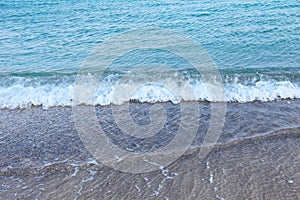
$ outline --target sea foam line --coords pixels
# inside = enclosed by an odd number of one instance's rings
[[[195,81],[190,85],[194,94],[189,96],[174,95],[174,91],[170,91],[165,87],[157,85],[145,85],[140,87],[129,97],[127,93],[130,89],[132,83],[130,83],[123,85],[123,93],[118,93],[117,102],[115,97],[114,90],[116,85],[105,83],[100,84],[95,92],[93,105],[107,105],[114,104],[118,105],[131,100],[136,100],[143,103],[146,102],[152,103],[161,102],[166,102],[170,101],[175,104],[184,101],[202,101],[219,102],[219,99],[214,99],[209,95],[210,93],[205,83],[200,81]],[[35,86],[27,86],[20,84],[13,85],[8,87],[0,87],[0,108],[2,109],[6,108],[10,109],[21,108],[27,108],[31,106],[41,106],[46,109],[50,107],[59,106],[72,106],[72,102],[74,89],[74,83],[69,84],[63,83],[65,84],[46,84]],[[241,103],[257,101],[271,101],[281,99],[295,99],[300,98],[300,84],[287,81],[281,81],[277,82],[273,81],[259,81],[250,85],[239,83],[228,83],[224,85],[224,93],[227,102],[241,102]],[[86,102],[81,102],[82,104],[86,104]]]

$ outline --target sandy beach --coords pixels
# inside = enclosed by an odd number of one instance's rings
[[[210,114],[209,109],[210,103],[199,103],[203,125],[199,127],[197,134],[192,145],[185,154],[171,164],[158,170],[146,173],[131,173],[119,171],[106,166],[96,160],[87,150],[78,136],[72,114],[72,109],[65,107],[56,107],[45,110],[39,107],[33,107],[29,109],[7,110],[1,110],[0,115],[2,123],[0,127],[1,139],[0,150],[1,154],[0,171],[1,192],[4,199],[51,199],[55,198],[66,199],[225,199],[299,199],[300,193],[300,129],[296,127],[299,123],[300,104],[298,100],[282,101],[265,103],[257,102],[245,104],[233,103],[227,104],[227,113],[224,127],[217,144],[205,157],[200,156],[201,144],[203,136],[207,127],[206,121]],[[132,103],[133,107],[139,108],[132,115],[143,122],[147,117],[140,117],[142,113],[147,112],[151,104]],[[104,114],[109,110],[109,106],[96,108],[99,122],[103,116],[110,117]],[[176,105],[166,103],[163,105],[172,110],[176,110]],[[165,143],[159,137],[154,143]]]

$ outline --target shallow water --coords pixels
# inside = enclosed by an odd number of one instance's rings
[[[126,199],[162,199],[166,198],[173,199],[177,197],[188,199],[210,198],[229,199],[236,198],[249,199],[253,198],[264,199],[296,199],[300,196],[299,169],[299,138],[300,114],[299,100],[274,102],[234,103],[227,104],[227,113],[223,130],[215,145],[208,154],[201,153],[202,146],[209,123],[211,104],[191,102],[200,107],[201,115],[199,123],[199,127],[193,142],[184,155],[167,166],[157,165],[157,170],[139,174],[119,171],[106,166],[92,155],[84,145],[77,132],[71,108],[56,107],[45,110],[39,107],[20,110],[2,110],[0,115],[2,123],[0,127],[1,137],[1,193],[8,198],[43,198],[60,197],[69,199],[86,198],[118,199],[122,197]],[[149,138],[139,139],[120,131],[113,118],[111,111],[112,107],[96,107],[96,113],[102,129],[107,131],[107,136],[111,142],[129,153],[138,152],[146,153],[161,148],[172,140],[177,133],[176,128],[180,118],[179,105],[164,102],[162,106],[167,109],[169,114],[163,128],[165,134],[157,134]],[[150,104],[131,103],[129,108],[133,121],[140,125],[149,124],[150,117],[149,112]]]

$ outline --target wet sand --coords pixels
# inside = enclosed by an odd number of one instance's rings
[[[168,166],[152,172],[138,174],[118,171],[99,163],[87,150],[77,134],[71,108],[56,107],[45,110],[38,107],[21,110],[0,110],[0,151],[1,155],[0,168],[1,198],[6,199],[146,199],[300,199],[300,127],[300,100],[265,103],[257,102],[245,104],[233,103],[227,104],[227,114],[223,131],[217,143],[207,156],[202,157],[199,152],[208,124],[210,103],[200,103],[201,111],[201,119],[197,134],[191,147],[185,154]],[[150,104],[133,104],[133,115],[140,124],[146,123]],[[100,117],[109,118],[109,107],[97,107],[97,114],[99,121],[104,120]],[[168,103],[164,106],[170,109],[168,113],[173,113],[170,118],[175,123],[177,119],[177,107]],[[152,142],[156,145],[163,144],[167,140],[156,137]],[[129,139],[127,144],[120,142],[119,146],[133,147],[135,141]],[[118,135],[122,141],[128,136]],[[168,137],[172,137],[172,128]]]

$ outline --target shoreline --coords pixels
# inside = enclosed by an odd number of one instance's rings
[[[236,100],[230,101],[218,101],[198,100],[182,100],[178,103],[174,103],[170,100],[166,101],[152,102],[146,102],[140,101],[137,99],[131,99],[128,101],[126,101],[121,104],[114,104],[112,103],[103,105],[99,104],[93,105],[80,104],[75,106],[89,106],[97,108],[114,106],[113,107],[121,106],[125,104],[138,104],[145,105],[164,104],[168,104],[179,105],[183,103],[207,104],[255,104],[259,103],[260,104],[264,104],[280,102],[290,103],[291,102],[296,101],[300,102],[300,98],[277,98],[279,99],[274,99],[266,101],[262,100],[244,101],[241,102]],[[0,108],[0,112],[3,111],[23,110],[34,109],[41,109],[46,110],[56,108],[63,108],[67,109],[75,107],[72,105],[64,105],[52,106],[44,108],[43,105],[36,105],[32,104],[25,107],[7,108],[9,107]]]
[[[210,104],[199,103],[201,114],[199,128],[192,144],[182,156],[169,165],[152,172],[138,174],[118,171],[99,163],[87,150],[78,136],[72,114],[72,108],[58,107],[45,110],[40,107],[21,110],[0,110],[0,120],[5,123],[0,124],[0,151],[1,155],[0,168],[0,183],[2,196],[7,199],[16,198],[51,198],[82,199],[86,198],[109,199],[195,199],[203,198],[216,199],[299,199],[300,193],[300,124],[300,100],[295,100],[290,102],[286,101],[248,104],[232,103],[227,104],[227,114],[225,120],[225,125],[217,143],[204,158],[199,153],[199,147],[207,130],[210,113]],[[145,124],[148,119],[150,105],[133,103],[132,112],[133,119],[140,124]],[[105,107],[94,107],[99,121],[110,120],[111,116],[109,106]],[[166,124],[176,122],[178,107],[169,103],[163,104],[171,116],[171,121],[166,120]],[[120,139],[118,145],[125,145],[122,141],[127,140],[127,135],[118,135]],[[166,139],[160,137],[152,142],[164,143]]]
[[[32,198],[37,197],[42,199],[49,198],[83,199],[88,198],[115,199],[167,199],[197,199],[201,198],[226,199],[251,199],[255,198],[264,199],[298,199],[300,195],[300,174],[299,170],[300,156],[300,130],[297,129],[293,138],[285,137],[272,137],[244,142],[221,148],[215,148],[204,158],[199,158],[198,149],[181,157],[170,165],[160,170],[147,173],[136,174],[117,171],[91,160],[80,163],[72,163],[64,162],[38,167],[30,167],[1,170],[2,195],[10,199],[15,195],[20,198]],[[3,185],[10,186],[5,190]]]

